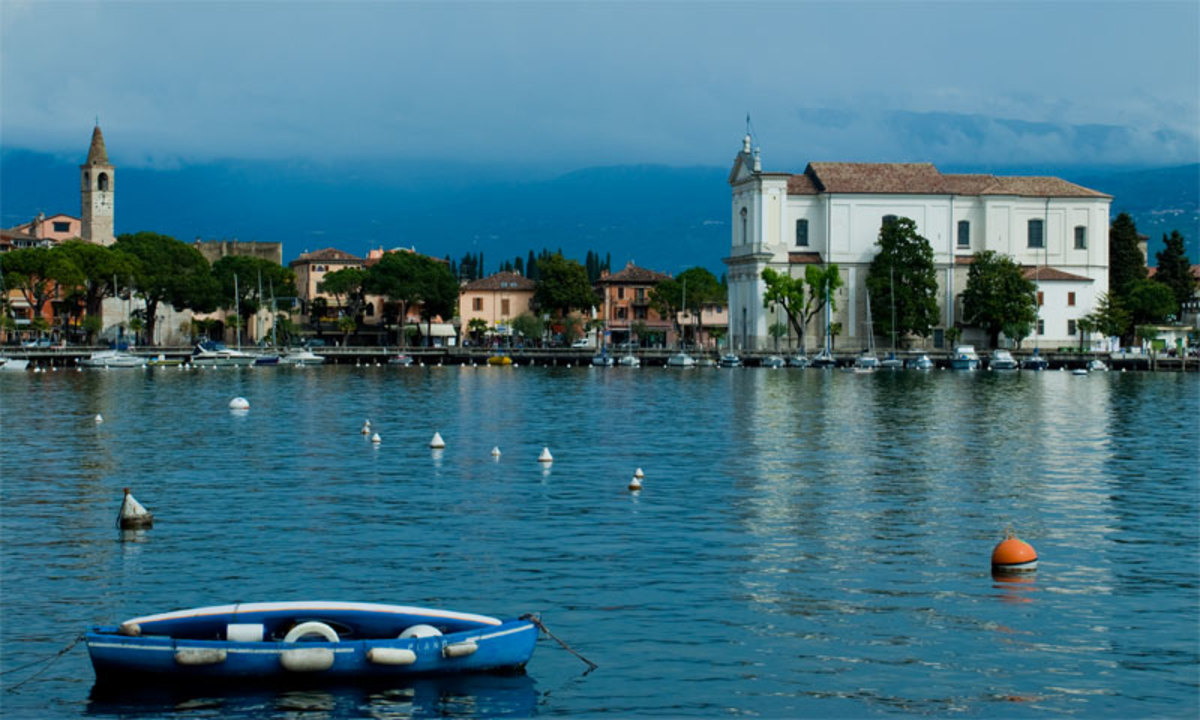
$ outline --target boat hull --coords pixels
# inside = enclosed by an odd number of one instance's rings
[[[183,683],[198,681],[317,683],[478,672],[516,672],[522,670],[532,655],[538,635],[537,626],[529,620],[507,620],[419,608],[341,603],[306,605],[299,603],[263,603],[207,608],[128,621],[121,627],[137,626],[139,635],[122,634],[117,626],[96,626],[84,635],[98,683],[148,678]],[[315,621],[336,629],[337,641],[300,639],[290,642],[277,637],[287,628]],[[400,638],[401,630],[416,625],[430,625],[446,630],[437,636]],[[239,638],[233,627],[258,628],[266,640]]]

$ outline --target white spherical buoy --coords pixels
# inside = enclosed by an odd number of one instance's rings
[[[95,423],[99,424],[104,422],[104,420],[101,414],[97,413],[94,418]]]
[[[381,443],[381,438],[379,434],[378,433],[374,433],[371,438],[371,442],[377,444]]]
[[[439,432],[435,432],[434,437],[430,440],[429,447],[433,449],[441,449],[445,448],[445,443]]]
[[[497,445],[490,451],[492,456],[497,458],[501,456],[501,452]]]
[[[545,463],[549,463],[553,462],[553,458],[550,452],[547,447],[544,447],[538,459],[539,462]]]
[[[233,410],[248,410],[250,407],[249,401],[242,397],[236,397],[229,402],[229,408]]]
[[[642,487],[642,483],[640,479],[635,476],[630,481],[628,487],[629,491],[639,491]]]
[[[644,478],[644,474],[642,468],[638,467],[634,473],[634,477],[640,479]]]

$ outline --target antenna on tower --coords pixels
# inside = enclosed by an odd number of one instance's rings
[[[750,114],[751,113],[747,112],[746,117],[746,135],[752,138],[755,145],[757,145],[757,134],[752,123]]]

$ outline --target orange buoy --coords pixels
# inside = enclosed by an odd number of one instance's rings
[[[1038,558],[1036,552],[1032,546],[1016,537],[1010,528],[1006,533],[1005,539],[996,546],[992,554],[992,568],[994,572],[1019,572],[1036,570]]]

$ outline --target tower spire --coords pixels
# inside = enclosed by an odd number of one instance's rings
[[[85,164],[90,166],[105,165],[109,164],[103,136],[99,126],[97,116],[97,123],[94,128],[87,159]]]

